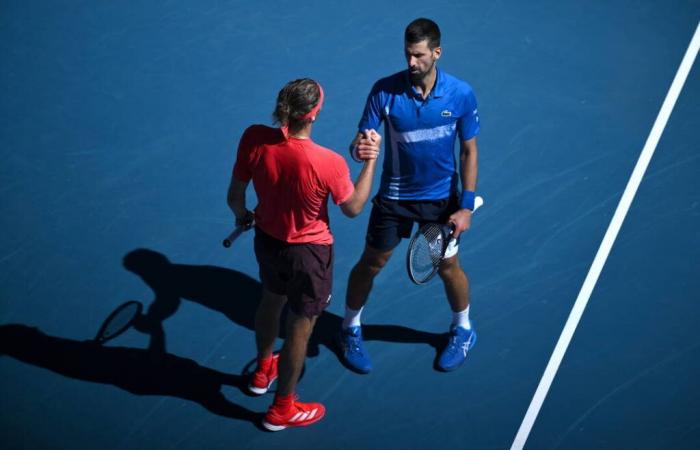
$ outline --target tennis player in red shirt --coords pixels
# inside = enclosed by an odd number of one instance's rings
[[[320,420],[326,412],[321,403],[302,403],[297,400],[295,388],[304,363],[308,340],[318,317],[329,304],[332,290],[333,240],[329,225],[327,202],[329,195],[345,215],[353,217],[360,213],[369,196],[376,162],[380,149],[381,137],[375,130],[365,130],[356,152],[365,162],[356,182],[352,183],[348,166],[342,156],[311,141],[312,127],[323,105],[323,90],[318,83],[310,79],[299,79],[288,83],[279,93],[273,117],[280,127],[274,128],[262,125],[254,125],[245,130],[239,144],[237,156],[228,193],[228,203],[235,215],[237,225],[255,224],[254,246],[264,292],[255,316],[256,343],[258,354],[257,368],[248,387],[254,394],[264,394],[279,375],[276,395],[263,420],[263,427],[274,432],[292,426],[306,426]],[[279,333],[280,314],[288,302],[289,306],[285,341],[279,355],[273,354],[273,345]],[[259,202],[253,213],[247,209],[245,191],[251,180]]]

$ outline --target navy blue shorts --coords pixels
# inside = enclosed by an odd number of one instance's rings
[[[260,271],[261,283],[266,290],[278,295],[287,295],[290,309],[296,314],[311,317],[320,315],[330,302],[332,287],[333,245],[305,244],[291,244],[275,239],[256,227],[255,231],[254,248]]]
[[[396,247],[403,238],[410,238],[414,223],[421,225],[431,222],[440,223],[447,223],[449,216],[460,208],[457,196],[439,200],[422,200],[418,201],[408,200],[390,200],[377,195],[372,200],[373,206],[370,217],[366,237],[366,243],[373,248],[380,251],[387,251]]]

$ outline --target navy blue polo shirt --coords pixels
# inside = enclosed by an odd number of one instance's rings
[[[359,130],[376,129],[384,122],[385,153],[379,194],[383,197],[396,200],[434,200],[447,198],[457,187],[459,179],[454,149],[456,136],[462,141],[471,139],[479,133],[479,119],[475,95],[470,85],[438,69],[436,83],[428,97],[424,100],[410,82],[409,73],[405,70],[377,81],[369,94],[364,112],[358,126]]]

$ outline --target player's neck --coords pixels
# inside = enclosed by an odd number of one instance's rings
[[[290,127],[288,130],[288,136],[298,139],[310,139],[311,135],[312,122],[300,127]]]

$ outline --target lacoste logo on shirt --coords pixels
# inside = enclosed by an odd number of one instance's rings
[[[451,117],[452,113],[448,110],[444,110],[441,112],[441,116],[444,117]]]

